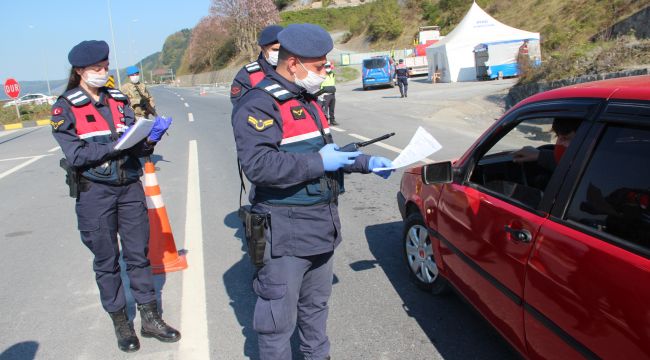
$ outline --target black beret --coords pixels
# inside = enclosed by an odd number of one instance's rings
[[[290,24],[278,34],[278,39],[282,48],[292,54],[306,58],[316,58],[323,57],[333,49],[333,42],[331,36],[322,27],[312,24],[307,23],[303,24]]]
[[[276,43],[278,42],[277,34],[282,31],[283,27],[279,25],[269,25],[262,30],[259,35],[258,39],[258,43],[260,46],[264,46]]]
[[[87,41],[83,41],[72,48],[68,55],[68,60],[73,67],[84,67],[95,64],[108,59],[109,51],[109,45],[104,41],[91,40]]]

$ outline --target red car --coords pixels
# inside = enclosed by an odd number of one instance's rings
[[[521,102],[496,122],[458,160],[411,168],[403,175],[398,202],[405,226],[403,240],[404,256],[412,278],[419,287],[440,293],[452,287],[478,310],[516,350],[528,359],[649,359],[650,352],[650,75],[586,83],[540,93]]]

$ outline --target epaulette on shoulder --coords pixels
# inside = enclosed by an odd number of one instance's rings
[[[127,101],[128,99],[129,98],[120,91],[121,90],[116,89],[106,88],[107,93],[114,99],[120,101]]]
[[[66,99],[72,106],[79,107],[88,104],[90,101],[90,99],[83,91],[74,89],[64,93],[59,97]]]
[[[261,67],[257,61],[254,61],[244,66],[247,72],[250,73],[252,73],[263,70],[261,68]]]
[[[279,101],[286,101],[296,96],[293,93],[287,90],[279,84],[266,78],[259,83],[256,87],[263,90]]]

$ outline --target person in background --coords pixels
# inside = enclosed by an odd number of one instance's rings
[[[407,97],[408,85],[409,70],[404,63],[404,59],[400,59],[395,71],[396,71],[396,76],[401,96],[403,98]]]
[[[54,138],[59,144],[65,156],[60,165],[66,170],[71,196],[76,198],[76,211],[81,240],[94,255],[93,266],[102,306],[112,319],[119,349],[126,352],[135,352],[141,347],[132,324],[127,317],[125,289],[121,280],[119,258],[123,258],[130,283],[131,292],[140,312],[142,337],[154,337],[163,342],[176,342],[182,335],[163,321],[159,312],[148,253],[149,235],[149,218],[141,179],[142,173],[139,157],[151,154],[156,144],[171,124],[172,118],[156,118],[153,128],[147,137],[129,149],[117,150],[113,148],[135,122],[135,118],[127,97],[118,90],[105,87],[108,77],[108,60],[109,48],[106,42],[93,40],[80,42],[70,50],[68,58],[72,66],[66,90],[52,107],[51,127]]]
[[[129,66],[127,69],[127,74],[131,83],[123,84],[120,90],[129,97],[133,109],[137,118],[142,117],[147,118],[151,115],[156,116],[155,106],[155,102],[153,97],[146,88],[145,84],[141,82],[140,71],[138,67],[134,66]]]
[[[333,66],[329,61],[325,64],[325,68],[327,75],[321,86],[322,96],[322,102],[321,102],[325,115],[327,118],[330,125],[339,125],[335,119],[335,102],[336,82],[335,75],[334,71]]]
[[[246,65],[239,70],[234,79],[230,89],[230,98],[231,102],[234,106],[244,94],[259,83],[263,79],[265,75],[274,70],[277,65],[278,59],[278,52],[280,45],[277,39],[277,35],[284,27],[277,25],[269,25],[262,30],[258,37],[258,44],[261,50],[257,60]]]

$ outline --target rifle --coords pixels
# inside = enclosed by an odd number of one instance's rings
[[[151,106],[150,101],[149,99],[145,97],[139,89],[136,83],[134,86],[137,92],[140,97],[140,101],[139,106],[148,112],[155,116],[157,116],[155,109]]]

